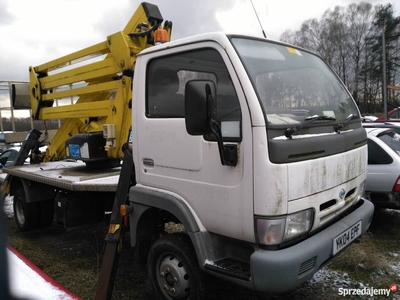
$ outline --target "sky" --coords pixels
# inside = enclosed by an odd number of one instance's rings
[[[105,40],[106,36],[122,30],[142,1],[134,0],[120,0],[116,1],[96,0],[0,0],[0,81],[29,81],[28,68],[48,61]],[[231,33],[251,34],[257,36],[262,36],[262,30],[253,9],[253,4],[261,24],[268,38],[278,40],[280,35],[287,29],[298,30],[302,22],[311,18],[319,19],[326,10],[338,5],[347,7],[350,3],[360,3],[360,0],[284,0],[224,0],[204,0],[200,1],[188,0],[148,0],[148,2],[158,5],[164,20],[173,21],[172,40],[200,33],[215,31],[223,31]],[[392,3],[395,10],[395,16],[399,15],[400,0],[383,1],[379,0],[364,0],[374,5]]]

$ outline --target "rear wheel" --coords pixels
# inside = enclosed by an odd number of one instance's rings
[[[206,276],[200,269],[194,249],[190,239],[188,235],[184,233],[173,233],[159,238],[151,247],[148,257],[148,268],[149,276],[155,291],[159,299],[173,300],[177,299],[198,300],[207,298],[207,288]]]
[[[35,229],[39,226],[39,205],[37,202],[31,203],[27,203],[24,189],[20,189],[15,192],[14,197],[13,203],[14,217],[17,225],[20,231],[27,231]]]

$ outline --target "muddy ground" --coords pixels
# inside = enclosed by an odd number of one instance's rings
[[[365,287],[386,288],[392,283],[400,284],[400,212],[388,210],[377,210],[369,233],[363,238],[359,244],[354,244],[346,251],[321,271],[310,281],[295,290],[282,295],[266,295],[249,291],[218,280],[213,280],[213,287],[209,299],[249,300],[280,299],[343,299],[338,294],[339,288],[361,288]],[[45,272],[68,289],[83,299],[94,299],[103,253],[104,239],[108,224],[104,222],[66,229],[63,225],[55,224],[47,228],[24,233],[19,232],[12,216],[7,216],[8,243],[31,260]],[[145,271],[134,267],[134,255],[127,238],[120,256],[118,269],[113,294],[113,299],[155,300],[155,297]],[[391,295],[389,299],[400,299],[400,293]],[[361,299],[358,297],[349,297],[345,299]]]

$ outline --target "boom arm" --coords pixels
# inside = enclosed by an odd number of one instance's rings
[[[64,119],[63,123],[53,138],[50,145],[47,149],[44,161],[51,161],[65,156],[65,142],[72,136],[79,134],[102,132],[104,126],[115,129],[115,133],[107,141],[107,157],[112,159],[124,157],[120,147],[128,140],[129,129],[131,125],[130,103],[132,99],[132,79],[137,54],[147,47],[151,47],[154,43],[154,30],[159,28],[163,20],[157,5],[142,3],[138,8],[123,30],[107,37],[106,41],[94,45],[38,66],[29,68],[30,76],[31,104],[33,118],[42,120],[55,119]],[[164,25],[168,38],[171,34],[171,23],[166,21]],[[58,106],[58,101],[67,100],[72,101],[70,105]]]

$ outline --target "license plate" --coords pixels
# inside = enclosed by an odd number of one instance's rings
[[[333,239],[333,255],[335,255],[340,251],[343,249],[360,236],[361,236],[362,226],[362,222],[361,220],[355,224],[348,229],[337,236]]]

